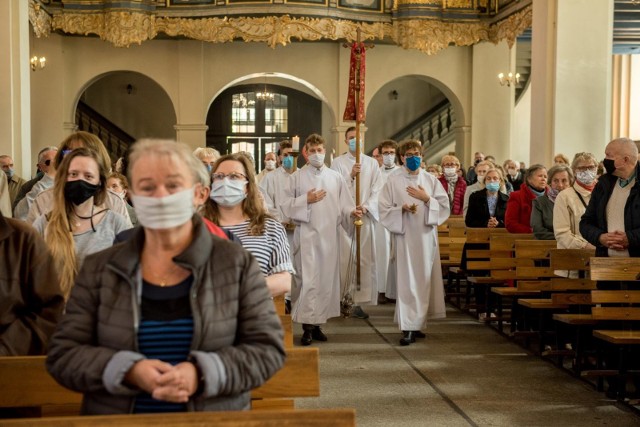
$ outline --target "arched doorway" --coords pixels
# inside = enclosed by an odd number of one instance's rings
[[[146,137],[170,139],[176,139],[174,127],[176,123],[176,114],[170,98],[164,89],[152,79],[143,74],[129,71],[116,71],[101,75],[88,84],[80,96],[75,109],[75,120],[79,130],[84,130],[96,134],[104,143],[114,160],[123,155],[126,150],[133,141]]]
[[[437,86],[430,82],[424,76],[403,76],[385,84],[374,94],[367,108],[367,115],[366,150],[370,152],[384,139],[393,139],[397,140],[414,139],[420,140],[423,144],[423,151],[427,160],[433,160],[447,152],[456,150],[456,138],[453,131],[456,121],[456,117],[454,107],[444,92]]]
[[[323,133],[322,115],[322,101],[307,93],[293,88],[279,85],[262,83],[233,85],[221,93],[211,104],[206,121],[208,126],[207,137],[207,146],[212,146],[223,154],[241,151],[249,152],[254,158],[257,171],[261,170],[265,153],[277,151],[279,142],[297,135],[303,141],[310,133]]]

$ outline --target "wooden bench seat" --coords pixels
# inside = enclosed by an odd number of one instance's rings
[[[595,337],[611,343],[619,345],[636,345],[640,344],[640,330],[593,330],[593,336]]]
[[[313,427],[355,427],[355,409],[323,409],[321,410],[286,410],[269,412],[255,411],[201,412],[159,414],[114,415],[108,416],[85,416],[2,420],[2,426],[9,427],[43,426],[54,427],[113,427],[124,426],[155,427],[202,426],[235,427],[245,426],[258,427],[273,427],[277,426],[286,427],[308,426]]]
[[[564,309],[568,308],[568,304],[564,304],[556,303],[551,299],[519,299],[519,304],[525,307],[538,310],[553,310]]]
[[[30,407],[42,409],[43,416],[52,408],[66,405],[71,412],[61,411],[67,414],[76,414],[83,395],[60,386],[45,370],[45,356],[26,356],[22,357],[0,357],[0,391],[0,408]],[[319,370],[319,352],[317,348],[288,348],[286,361],[282,369],[260,387],[252,390],[252,406],[258,409],[288,408],[293,409],[293,398],[308,397],[317,397],[320,393]],[[271,399],[281,399],[272,403]]]
[[[553,316],[553,320],[566,324],[571,325],[594,325],[599,322],[590,314],[582,314],[560,313],[554,313]]]

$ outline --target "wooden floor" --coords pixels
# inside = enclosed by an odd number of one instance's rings
[[[352,407],[356,409],[357,426],[634,426],[640,426],[640,418],[627,408],[618,406],[588,384],[529,353],[488,327],[450,307],[446,319],[431,322],[426,328],[427,338],[407,347],[399,347],[398,342],[401,336],[393,320],[394,307],[390,305],[365,308],[372,315],[368,320],[348,319],[332,319],[324,328],[329,338],[329,342],[312,344],[320,349],[321,398],[296,399],[296,408],[329,408]],[[295,325],[295,343],[299,342],[301,331],[300,325]]]

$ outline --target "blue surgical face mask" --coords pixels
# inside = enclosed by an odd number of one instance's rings
[[[355,152],[356,150],[356,139],[354,138],[350,138],[348,142],[349,144],[349,148],[350,152]]]
[[[291,170],[293,167],[293,157],[291,156],[287,156],[283,158],[282,163],[283,167],[288,170]]]
[[[406,157],[405,160],[405,164],[407,168],[411,171],[415,171],[420,168],[421,161],[421,157],[419,156],[412,156],[410,157]]]
[[[206,164],[205,166],[208,172],[211,173],[212,169],[212,165],[210,164]]]
[[[9,169],[5,171],[6,176],[10,179],[13,177],[15,172],[13,168],[9,168]]]
[[[486,189],[490,192],[497,192],[500,188],[500,183],[498,182],[489,182],[485,184]]]

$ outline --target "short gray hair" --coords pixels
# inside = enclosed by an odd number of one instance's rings
[[[154,155],[160,157],[167,157],[184,164],[191,172],[194,183],[203,183],[203,176],[208,175],[206,168],[200,160],[194,156],[189,147],[185,144],[173,140],[155,139],[140,139],[132,147],[129,157],[129,163],[127,171],[129,181],[133,187],[132,172],[135,163],[142,157],[148,155]]]
[[[598,164],[597,158],[596,160],[595,156],[591,153],[587,152],[578,152],[580,153],[576,153],[572,162],[571,165],[572,170],[576,171],[575,170],[578,164],[582,162],[592,162],[596,168]]]
[[[45,154],[50,151],[58,151],[58,147],[56,146],[48,146],[50,147],[46,147],[39,151],[38,156],[38,163],[43,163],[44,155]]]
[[[214,157],[214,161],[215,161],[222,156],[221,155],[219,151],[213,148],[209,147],[197,147],[193,152],[193,153],[198,159],[203,160],[204,157]]]
[[[572,169],[568,166],[564,164],[558,164],[550,168],[547,172],[548,175],[547,180],[547,184],[551,184],[554,175],[563,172],[567,172],[571,186],[574,182],[574,175]]]

